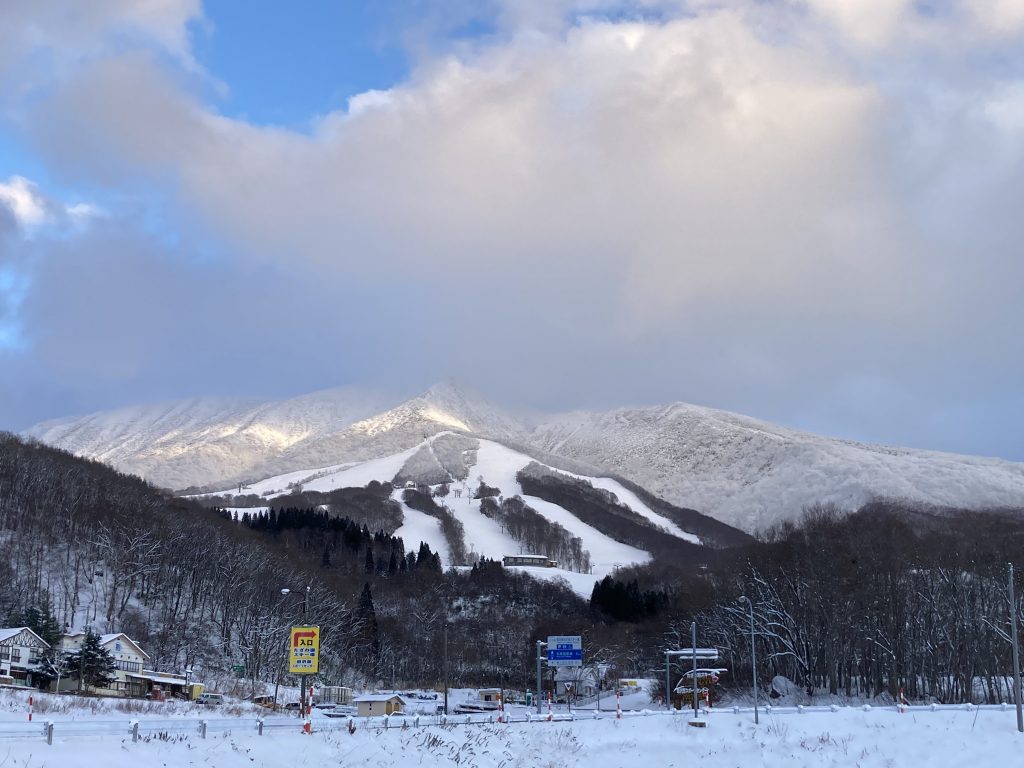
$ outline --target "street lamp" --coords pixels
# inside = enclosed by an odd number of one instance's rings
[[[302,604],[303,618],[306,619],[309,596],[311,587],[308,584],[302,594],[303,602]],[[293,590],[286,588],[282,588],[280,591],[282,595],[287,596],[293,593]]]
[[[547,647],[547,642],[536,640],[536,698],[537,714],[541,713],[542,676],[541,665],[542,658],[541,651],[542,647]]]
[[[306,717],[308,707],[306,685],[306,675],[300,675],[300,708],[299,717]],[[308,584],[301,593],[302,599],[302,609],[303,623],[306,624],[308,609],[309,599],[311,587]],[[281,588],[280,593],[286,597],[292,594],[300,594],[288,588]]]
[[[754,701],[754,706],[755,724],[759,724],[757,689],[756,652],[755,641],[754,618],[752,601],[745,596],[740,596],[737,602],[748,605],[749,610],[750,624],[751,646],[752,672],[752,682]]]

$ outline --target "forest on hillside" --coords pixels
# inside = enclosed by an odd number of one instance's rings
[[[587,662],[625,676],[661,677],[664,649],[688,645],[690,621],[697,622],[700,643],[720,647],[726,682],[743,691],[750,677],[750,619],[753,614],[759,678],[766,689],[774,676],[785,676],[812,694],[894,696],[902,687],[910,697],[943,701],[1006,699],[1010,659],[1006,566],[1022,552],[1024,525],[1020,513],[914,509],[894,502],[876,502],[849,516],[824,505],[806,510],[799,521],[715,551],[683,542],[675,549],[654,529],[618,511],[594,490],[535,477],[530,491],[555,500],[613,534],[657,543],[653,563],[620,571],[596,584],[589,601],[578,598],[562,581],[536,581],[485,559],[446,573],[428,546],[395,537],[402,513],[389,501],[394,488],[383,483],[332,493],[329,504],[303,506],[304,498],[293,498],[267,513],[230,513],[172,496],[100,464],[6,434],[0,436],[0,616],[9,622],[27,617],[68,628],[127,632],[151,654],[153,668],[169,671],[192,667],[207,678],[224,679],[239,665],[253,686],[279,681],[286,629],[301,619],[302,601],[280,594],[283,587],[300,594],[310,586],[307,620],[323,627],[324,683],[437,686],[445,677],[444,636],[451,685],[532,686],[534,641],[550,634],[582,634]],[[524,503],[485,495],[479,500],[524,538],[536,538],[543,529]],[[425,509],[436,504],[421,487],[408,497]],[[558,547],[578,547],[568,536]]]

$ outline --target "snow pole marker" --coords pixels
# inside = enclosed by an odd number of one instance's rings
[[[621,719],[622,716],[620,699],[621,695],[620,691],[616,691],[616,719]]]
[[[553,720],[552,705],[552,695],[549,691],[548,702],[548,708],[547,719],[549,722]]]
[[[312,731],[311,716],[313,692],[314,688],[311,684],[308,690],[308,694],[306,706],[304,714],[305,718],[303,725],[303,732],[310,735]]]
[[[32,722],[33,714],[33,698],[31,694],[28,698],[28,722]]]
[[[499,724],[504,723],[504,717],[503,698],[499,693],[498,700],[498,720]]]

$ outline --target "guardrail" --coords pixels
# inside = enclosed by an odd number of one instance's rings
[[[267,731],[301,731],[303,721],[298,718],[224,718],[197,719],[177,718],[152,718],[136,720],[117,719],[47,720],[28,723],[0,722],[0,739],[44,739],[51,745],[54,737],[85,737],[112,736],[130,737],[135,741],[152,737],[193,736],[204,738],[213,735],[247,731],[262,735]],[[579,710],[572,712],[513,715],[507,712],[500,721],[497,713],[453,715],[410,715],[406,716],[317,718],[313,722],[313,733],[363,729],[385,730],[414,728],[506,724],[562,723],[603,719],[615,719],[620,716],[614,711]],[[807,713],[835,713],[847,711],[906,711],[923,712],[988,710],[1008,712],[1014,709],[1013,705],[1003,704],[900,705],[841,707],[837,705],[788,706],[783,707],[767,706],[760,709],[767,715],[799,715]],[[689,717],[689,710],[646,709],[622,711],[621,718],[650,717],[654,716]],[[701,715],[715,717],[753,713],[753,707],[722,707],[701,710]]]

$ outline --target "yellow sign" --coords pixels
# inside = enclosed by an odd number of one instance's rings
[[[295,674],[318,674],[319,668],[320,628],[315,626],[299,626],[291,628],[289,640],[289,663],[288,672]]]

